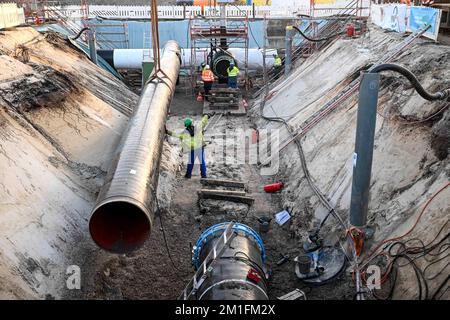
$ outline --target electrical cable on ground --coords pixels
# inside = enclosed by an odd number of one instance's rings
[[[307,167],[306,160],[303,149],[301,143],[298,138],[294,140],[298,148],[302,167],[302,169],[309,185],[321,202],[329,211],[328,215],[323,219],[326,220],[331,213],[346,230],[347,226],[342,219],[337,213],[334,208],[322,192],[318,188],[313,181],[311,176]],[[288,132],[293,136],[293,133],[289,125],[285,119],[278,117],[269,117],[265,116],[262,108],[261,113],[261,117],[266,120],[271,121],[280,122],[284,124]],[[319,230],[317,230],[316,233],[317,234]],[[323,226],[323,223],[320,224]]]
[[[449,186],[450,186],[450,183],[447,183],[447,184],[434,193],[431,198],[429,198],[424,206],[420,212],[414,224],[413,225],[407,232],[400,236],[386,239],[382,241],[364,258],[362,262],[366,261],[365,265],[363,267],[369,263],[373,258],[374,254],[384,245],[391,242],[400,240],[410,234],[415,229],[429,204],[431,203],[433,199],[443,191]]]
[[[409,239],[404,242],[400,240],[410,234],[417,226],[426,209],[435,197],[448,187],[450,183],[446,184],[431,196],[421,210],[419,215],[411,228],[401,236],[383,240],[372,250],[370,254],[363,259],[364,263],[360,269],[364,275],[364,268],[372,261],[381,256],[386,256],[388,260],[388,264],[384,273],[380,281],[380,285],[384,283],[390,278],[390,293],[387,298],[391,298],[395,287],[397,275],[392,281],[392,272],[398,272],[398,269],[408,265],[412,266],[417,280],[418,292],[418,300],[428,299],[429,293],[429,288],[427,280],[433,280],[443,274],[450,263],[447,264],[432,276],[427,277],[426,274],[430,267],[449,257],[450,253],[426,265],[422,271],[417,264],[416,259],[423,258],[429,262],[426,256],[429,255],[434,257],[438,257],[450,249],[450,243],[446,242],[450,237],[450,232],[444,235],[440,240],[436,242],[442,232],[450,221],[450,218],[444,223],[432,241],[425,245],[422,240],[415,238]],[[438,293],[441,291],[447,280],[446,280],[430,298],[436,299]],[[414,241],[420,242],[421,246],[407,246]],[[407,260],[406,264],[401,265],[397,262],[401,259]],[[376,252],[384,245],[385,245],[381,252]],[[374,298],[380,298],[373,292]],[[398,250],[394,251],[398,246]],[[433,252],[437,249],[436,253]]]
[[[165,246],[168,256],[173,268],[176,272],[176,275],[179,280],[184,281],[184,280],[185,279],[181,278],[180,273],[182,273],[177,267],[172,257],[166,236],[162,218],[162,211],[159,205],[159,201],[155,193],[155,198],[157,209],[157,214],[159,218],[162,233]]]
[[[314,183],[308,169],[304,153],[299,136],[294,138],[296,144],[298,149],[301,162],[301,166],[304,174],[310,187],[319,199],[323,206],[329,210],[326,216],[320,224],[319,228],[316,229],[312,235],[313,236],[317,236],[330,214],[340,223],[344,230],[348,231],[347,226],[343,220],[325,196]],[[278,117],[268,117],[264,115],[265,97],[261,101],[260,110],[262,118],[268,121],[280,122],[284,124],[287,130],[292,137],[294,134],[286,120],[282,118]],[[355,242],[351,241],[350,242],[352,250],[353,263],[356,268],[358,267],[358,257],[356,254]],[[363,299],[363,292],[359,292],[360,288],[357,284],[358,289],[355,297],[359,299]],[[341,249],[346,257],[351,261],[341,244]],[[349,239],[349,234],[350,233],[346,232],[346,239]],[[271,110],[276,114],[275,110]],[[265,94],[267,95],[267,89]]]

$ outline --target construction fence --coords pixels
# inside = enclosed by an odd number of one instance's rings
[[[16,4],[14,3],[0,3],[0,29],[2,29],[17,26],[25,23],[25,18],[24,9],[22,8],[18,8]]]

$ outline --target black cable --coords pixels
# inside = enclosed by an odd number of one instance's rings
[[[261,47],[255,37],[253,33],[252,29],[250,25],[250,22],[249,24],[249,29],[251,36],[258,48],[259,49],[261,49]]]
[[[423,273],[426,279],[429,280],[433,280],[435,279],[442,274],[443,274],[444,270],[450,265],[450,261],[438,272],[432,276],[430,277],[426,277],[426,272],[430,266],[431,266],[449,257],[450,255],[450,254],[448,254],[443,257],[434,261],[426,266],[423,271]]]
[[[422,271],[414,261],[422,257],[427,261],[431,261],[425,257],[429,255],[437,257],[450,249],[450,243],[446,242],[450,236],[450,232],[443,237],[439,241],[435,242],[450,220],[449,218],[442,226],[432,241],[425,245],[421,239],[416,238],[410,239],[404,242],[400,241],[395,242],[389,246],[388,251],[389,256],[393,257],[392,266],[395,270],[395,264],[398,267],[403,267],[410,265],[413,267],[417,280],[419,291],[418,300],[427,299],[429,291],[427,280],[433,280],[445,272],[446,268],[450,265],[450,262],[445,265],[440,271],[429,277],[426,276],[426,271],[432,266],[450,256],[450,254],[447,254],[443,257],[429,263]],[[444,281],[444,282],[433,295],[431,299],[435,299],[444,286],[447,280]],[[419,241],[420,246],[409,246],[407,244],[415,241]],[[397,262],[401,259],[409,261],[405,264],[401,265]],[[432,252],[437,249],[437,254]],[[395,283],[391,285],[395,287]],[[396,252],[393,250],[397,248]]]
[[[408,79],[413,86],[419,94],[421,96],[425,99],[431,101],[439,100],[443,100],[450,97],[450,88],[434,93],[430,93],[425,90],[420,83],[413,73],[407,69],[399,65],[395,64],[385,63],[387,64],[382,64],[374,67],[373,69],[368,72],[373,73],[378,73],[384,71],[394,71],[399,73]]]
[[[395,289],[398,276],[398,271],[396,267],[394,266],[392,266],[392,271],[390,275],[390,281],[389,279],[390,284],[390,288],[387,296],[385,297],[379,297],[374,291],[373,293],[374,297],[379,300],[388,300],[392,299]]]
[[[449,274],[446,278],[438,288],[432,296],[431,299],[434,300],[436,299],[438,293],[444,288],[445,284],[449,281],[450,277],[450,276]],[[444,293],[448,290],[448,286],[447,288],[441,296],[440,296],[441,298],[443,294],[446,294]]]
[[[80,32],[73,38],[70,39],[72,40],[77,40],[82,34],[84,32],[88,30],[92,30],[88,27],[84,27],[84,28],[80,30]]]
[[[326,220],[331,213],[336,219],[343,227],[346,231],[347,227],[342,219],[323,194],[314,183],[311,178],[306,163],[306,161],[301,143],[298,137],[293,140],[298,148],[301,162],[303,171],[308,182],[310,186],[314,192],[321,202],[329,211],[328,215],[323,219]],[[288,132],[293,136],[294,136],[293,132],[290,129],[290,127],[286,120],[280,117],[268,117],[264,115],[265,99],[262,99],[261,108],[261,117],[264,119],[269,121],[280,122],[284,124]],[[314,235],[318,234],[323,226],[324,222],[323,220],[320,225],[320,228],[315,231]]]
[[[166,236],[162,218],[162,211],[159,205],[159,203],[158,199],[155,194],[156,205],[157,207],[157,211],[160,222],[161,229],[163,237],[164,242],[169,259],[171,262],[172,266],[177,273],[177,276],[179,280],[183,280],[179,275],[181,272],[177,267],[171,255]]]
[[[412,258],[407,255],[402,254],[397,256],[396,256],[393,263],[402,258],[408,260],[412,266],[416,276],[419,290],[418,300],[427,300],[429,291],[428,284],[424,276],[422,271],[412,259]]]
[[[328,40],[333,38],[337,36],[345,33],[345,31],[343,31],[330,35],[327,36],[323,38],[315,39],[309,37],[296,26],[293,26],[293,30],[294,28],[302,37],[311,42],[320,42]]]

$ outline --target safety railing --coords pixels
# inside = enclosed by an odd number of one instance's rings
[[[258,19],[267,18],[293,18],[302,15],[318,17],[334,15],[340,12],[347,7],[349,3],[353,3],[356,0],[338,0],[335,4],[325,5],[315,5],[311,11],[310,5],[297,5],[293,7],[257,6],[238,6],[230,5],[226,7],[226,18],[240,18],[245,17]],[[150,6],[128,6],[122,5],[118,6],[110,5],[89,5],[89,18],[102,17],[112,19],[150,19]],[[211,17],[220,17],[220,11],[218,7],[210,6],[158,6],[158,14],[160,19],[188,19],[196,16]],[[82,17],[82,10],[80,6],[74,5],[69,6],[61,6],[57,9],[69,18],[77,19]],[[366,3],[370,5],[370,0],[358,0],[361,4],[361,9],[365,9]]]

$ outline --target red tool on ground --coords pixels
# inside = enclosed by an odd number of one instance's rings
[[[271,184],[264,186],[264,191],[268,193],[273,193],[278,191],[282,189],[283,187],[283,183],[279,182],[277,183]]]

